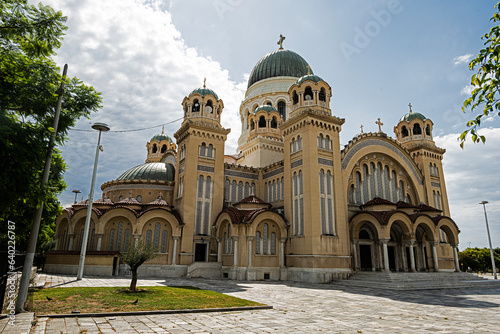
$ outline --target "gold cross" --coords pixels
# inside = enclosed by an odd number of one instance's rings
[[[203,88],[206,88],[206,78],[204,78],[204,81]]]
[[[363,128],[364,127],[361,123],[360,129],[361,127],[361,133],[364,133]]]
[[[308,73],[309,76],[311,73],[310,74],[311,68],[309,65],[307,65]]]
[[[412,112],[412,105],[410,102],[409,105],[408,105],[410,109],[410,112]]]
[[[379,120],[374,123],[378,124],[379,128],[379,133],[383,132],[382,131],[381,127],[383,124],[380,119],[380,118],[377,119]]]
[[[278,42],[276,43],[281,46],[280,47],[279,49],[281,50],[283,49],[283,45],[282,45],[284,40],[285,40],[286,37],[281,34],[280,33],[280,38]]]

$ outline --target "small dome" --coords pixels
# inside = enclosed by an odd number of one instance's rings
[[[400,119],[400,122],[403,121],[409,122],[414,119],[417,118],[418,118],[425,121],[427,119],[423,114],[416,112],[410,112],[406,114]]]
[[[276,111],[277,113],[277,110],[273,107],[268,105],[265,105],[257,107],[254,111],[254,113],[256,113],[262,110],[266,111],[267,113],[271,113],[272,111]]]
[[[257,82],[268,78],[275,77],[284,76],[300,78],[301,77],[308,74],[308,68],[308,63],[298,54],[289,50],[279,49],[267,54],[259,60],[251,72],[248,83],[248,88]]]
[[[152,137],[150,141],[155,140],[157,140],[161,142],[161,141],[166,140],[170,142],[172,142],[172,139],[168,136],[162,133],[163,134],[158,134]]]
[[[301,85],[304,82],[308,80],[315,81],[313,82],[317,83],[321,81],[325,81],[322,78],[316,75],[312,74],[308,74],[304,76],[303,76],[299,79],[298,79],[296,83],[297,85]]]
[[[154,163],[147,163],[133,167],[122,174],[117,180],[145,180],[168,181],[174,181],[175,171],[174,165],[156,162]]]
[[[190,96],[193,94],[199,94],[203,96],[209,95],[213,95],[217,100],[219,99],[216,93],[212,90],[205,87],[201,87],[201,88],[194,89],[189,95]]]

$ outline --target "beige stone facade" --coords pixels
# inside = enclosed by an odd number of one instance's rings
[[[383,271],[458,271],[457,249],[459,229],[450,217],[442,161],[445,150],[435,146],[432,135],[433,121],[410,110],[394,128],[395,139],[383,132],[359,134],[342,149],[339,136],[345,121],[330,110],[331,86],[313,72],[304,59],[294,52],[281,48],[263,57],[256,65],[249,79],[249,86],[239,111],[242,125],[237,155],[226,155],[224,149],[229,129],[222,128],[221,121],[224,105],[215,92],[204,86],[193,91],[182,102],[184,120],[172,139],[163,133],[152,138],[147,144],[147,157],[145,164],[131,168],[116,179],[102,184],[103,198],[93,203],[86,273],[109,274],[127,274],[125,265],[114,262],[117,252],[126,252],[140,238],[158,248],[158,257],[141,266],[142,274],[153,276],[215,277],[252,280],[287,280],[323,282],[346,277],[358,270]],[[76,270],[77,258],[74,253],[80,250],[87,203],[83,202],[66,209],[56,222],[57,251],[48,256],[48,271],[69,273]]]

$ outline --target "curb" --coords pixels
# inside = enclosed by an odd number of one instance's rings
[[[35,315],[38,318],[46,317],[51,318],[56,318],[79,317],[97,317],[120,316],[143,315],[168,314],[197,313],[225,312],[238,311],[261,310],[269,309],[273,309],[273,306],[266,306],[231,307],[225,308],[192,309],[172,310],[159,310],[145,311],[123,312],[92,313],[83,313],[61,314]]]

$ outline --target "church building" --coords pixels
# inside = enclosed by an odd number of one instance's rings
[[[161,277],[202,277],[244,280],[286,280],[312,282],[327,282],[348,277],[357,271],[459,271],[457,250],[459,230],[450,215],[442,163],[445,150],[436,146],[433,140],[433,121],[410,109],[394,127],[394,138],[382,131],[382,122],[378,119],[379,132],[358,134],[342,148],[339,137],[345,119],[331,111],[332,89],[328,83],[315,73],[307,61],[294,51],[284,49],[281,36],[278,49],[262,57],[251,71],[245,96],[240,106],[241,130],[236,155],[225,154],[225,142],[230,131],[221,125],[224,109],[223,99],[205,85],[189,93],[181,103],[184,117],[179,129],[171,137],[162,132],[146,143],[147,156],[144,164],[130,168],[115,179],[101,185],[102,198],[93,203],[89,240],[84,275],[122,275],[128,273],[128,267],[120,261],[118,254],[129,250],[141,240],[156,247],[158,256],[140,267],[139,275]],[[50,273],[76,274],[88,203],[84,201],[66,209],[56,220],[57,249],[47,255],[45,270]]]

